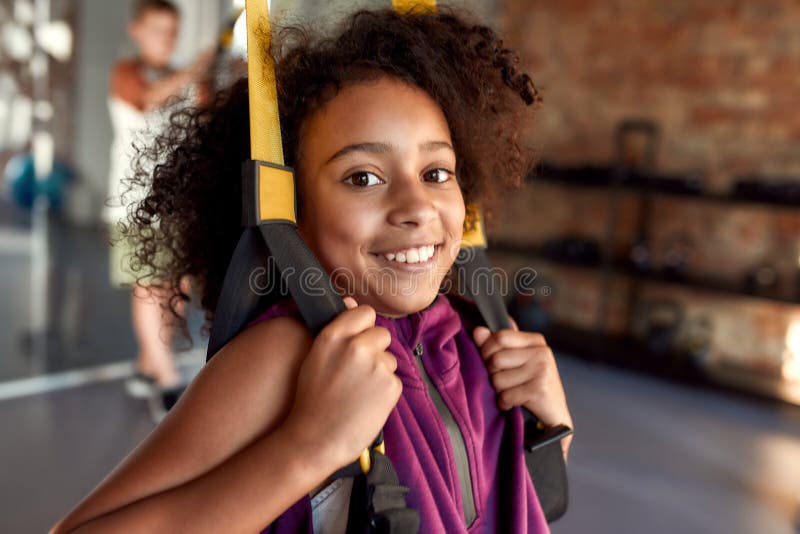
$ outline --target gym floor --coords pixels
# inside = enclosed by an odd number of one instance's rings
[[[134,349],[127,292],[111,289],[107,283],[105,238],[101,230],[69,228],[51,219],[49,226],[50,290],[35,303],[36,241],[31,239],[31,226],[24,216],[0,206],[0,286],[4,302],[0,312],[0,449],[3,473],[0,477],[0,532],[44,532],[153,429],[145,403],[125,395],[121,381],[131,372]],[[567,515],[552,526],[554,534],[603,533],[730,533],[786,534],[797,533],[800,492],[800,409],[739,395],[679,385],[586,362],[565,354],[556,354],[577,428],[570,459],[571,504]],[[39,312],[53,326],[44,334],[32,335],[29,326]],[[202,360],[202,347],[182,357],[190,368]]]

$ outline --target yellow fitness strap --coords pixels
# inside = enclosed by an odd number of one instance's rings
[[[476,203],[471,203],[466,205],[464,227],[461,244],[462,248],[475,247],[485,248],[487,245],[480,208]]]
[[[251,159],[258,162],[258,221],[282,220],[296,224],[295,193],[294,175],[291,169],[283,166],[284,158],[281,134],[274,64],[271,53],[271,33],[267,0],[246,0],[247,47],[248,59],[248,83],[250,114]]]
[[[393,9],[398,12],[403,13],[419,8],[427,9],[432,11],[436,10],[436,0],[392,0]]]
[[[271,55],[271,42],[269,13],[267,0],[246,0],[247,47],[248,81],[250,116],[251,159],[283,165],[284,161],[280,127],[274,64]]]

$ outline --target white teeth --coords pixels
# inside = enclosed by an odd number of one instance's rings
[[[432,258],[435,252],[435,245],[429,245],[416,248],[410,248],[401,252],[393,253],[386,253],[384,256],[387,260],[402,263],[408,263],[412,264],[416,263],[425,262]]]
[[[419,261],[422,262],[426,262],[430,257],[427,246],[421,246],[423,247],[419,247],[418,251],[419,255]]]

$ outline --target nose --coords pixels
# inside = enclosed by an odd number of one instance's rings
[[[436,203],[428,187],[418,176],[410,176],[393,181],[390,199],[391,205],[388,220],[391,225],[412,228],[423,227],[435,219],[437,211]]]

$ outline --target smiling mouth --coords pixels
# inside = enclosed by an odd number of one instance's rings
[[[390,252],[375,254],[378,256],[390,262],[400,264],[417,264],[426,263],[433,258],[436,253],[437,245],[422,245],[424,246],[410,247],[405,249],[401,249]]]

